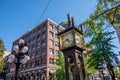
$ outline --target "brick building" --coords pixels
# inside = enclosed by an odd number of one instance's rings
[[[22,35],[22,36],[13,42],[13,45],[17,43],[20,38],[24,39],[26,43],[27,43],[29,48],[28,52],[30,57],[30,60],[25,64],[21,64],[20,66],[18,78],[22,80],[36,80],[40,79],[42,80],[43,78],[50,79],[50,75],[54,73],[57,68],[57,66],[55,64],[57,56],[59,52],[59,41],[57,33],[60,31],[64,30],[64,28],[53,21],[49,19],[47,19],[36,27]],[[8,64],[7,76],[7,80],[14,80],[15,67],[14,63],[9,63],[11,64]]]

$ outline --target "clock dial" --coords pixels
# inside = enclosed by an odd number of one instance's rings
[[[81,33],[78,29],[74,28],[76,29],[72,28],[74,29],[71,28],[67,30],[62,32],[60,35],[60,49],[63,50],[70,48],[73,48],[71,47],[75,48],[80,49],[78,48],[83,48],[84,46],[83,36],[82,31]]]
[[[69,32],[68,32],[62,35],[62,47],[65,48],[69,47],[73,45],[73,36],[71,31]]]
[[[77,44],[81,43],[80,42],[80,36],[78,35],[77,34],[75,39]]]
[[[82,35],[77,32],[75,34],[75,40],[76,46],[81,47],[81,43]]]

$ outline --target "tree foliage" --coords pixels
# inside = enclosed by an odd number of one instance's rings
[[[0,39],[0,72],[2,72],[5,64],[4,60],[5,62],[5,59],[3,57],[5,49],[4,47],[4,43],[2,39]]]
[[[120,72],[119,71],[115,71],[115,75],[117,79],[118,78],[120,77]]]
[[[115,38],[111,36],[115,33],[112,31],[110,31],[110,27],[112,26],[111,24],[112,22],[113,24],[114,18],[113,21],[109,22],[108,18],[107,13],[114,9],[115,9],[119,7],[120,7],[120,0],[98,0],[98,3],[96,9],[93,14],[91,14],[89,18],[81,24],[80,25],[80,26],[84,26],[84,35],[85,37],[89,37],[90,39],[90,41],[88,45],[86,46],[93,46],[93,50],[92,50],[86,55],[89,55],[90,56],[87,63],[88,63],[89,67],[93,67],[97,69],[98,68],[98,64],[100,63],[104,63],[106,64],[110,74],[112,78],[112,80],[115,80],[115,76],[112,64],[114,63],[118,60],[115,53],[114,54],[113,48],[117,48],[112,44],[112,40]],[[114,14],[116,11],[114,10]]]
[[[65,68],[64,57],[62,52],[59,52],[58,58],[56,62],[56,63],[59,67],[55,74],[56,75],[56,79],[59,80],[64,80],[65,78]]]
[[[94,67],[94,66],[89,67],[88,61],[90,57],[87,55],[84,57],[84,60],[85,68],[86,76],[87,80],[89,80],[91,76],[97,72],[97,71]],[[88,53],[84,53],[86,54]]]

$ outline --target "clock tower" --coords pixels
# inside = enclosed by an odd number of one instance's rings
[[[60,39],[59,37],[60,41],[60,50],[63,52],[65,60],[65,64],[66,76],[66,80],[85,80],[85,72],[84,65],[83,56],[84,44],[83,33],[74,26],[74,22],[72,17],[72,21],[70,20],[70,16],[68,14],[68,22],[70,22],[72,22],[67,25],[70,26],[70,27],[59,33]]]

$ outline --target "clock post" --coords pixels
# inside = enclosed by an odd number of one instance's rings
[[[84,46],[83,33],[75,27],[74,28],[74,24],[72,22],[72,27],[70,27],[59,33],[60,39],[59,37],[60,41],[60,50],[63,52],[65,61],[65,66],[66,76],[66,80],[85,80],[85,71],[84,67],[83,54],[84,49],[83,48]],[[70,22],[69,20],[68,22]]]

